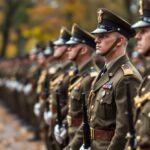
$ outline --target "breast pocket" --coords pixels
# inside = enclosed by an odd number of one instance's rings
[[[96,107],[97,109],[96,110],[98,115],[101,119],[110,120],[108,119],[113,119],[115,115],[115,111],[114,113],[115,109],[114,101],[113,98],[114,100],[113,93],[113,89],[101,89],[98,93],[96,99],[97,106]]]
[[[81,95],[81,91],[79,90],[73,90],[71,93],[70,97],[71,103],[71,108],[74,112],[75,111],[81,110],[82,104],[81,99],[80,101]]]

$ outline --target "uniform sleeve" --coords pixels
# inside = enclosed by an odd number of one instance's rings
[[[128,131],[128,118],[126,114],[127,110],[127,102],[126,89],[126,85],[125,83],[127,78],[128,78],[130,86],[131,100],[133,100],[133,97],[136,95],[140,82],[138,79],[132,76],[124,76],[123,79],[120,80],[116,86],[114,96],[116,107],[116,126],[114,135],[108,148],[108,150],[123,150],[125,146],[126,142],[125,136]]]
[[[83,143],[83,135],[82,124],[81,124],[78,129],[74,137],[70,142],[68,146],[64,149],[62,150],[69,150],[69,148],[72,148],[74,150],[78,150],[81,146]]]

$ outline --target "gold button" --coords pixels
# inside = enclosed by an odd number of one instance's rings
[[[113,74],[111,73],[109,73],[110,78]]]
[[[139,118],[137,121],[137,124],[141,124],[141,120]]]
[[[148,75],[148,79],[150,79],[150,75]]]
[[[72,96],[70,97],[73,99],[76,97]]]
[[[149,111],[148,116],[150,119],[150,113]]]
[[[93,119],[93,118],[91,118],[90,120],[92,123]]]
[[[145,88],[140,89],[142,90],[143,93],[145,90]]]
[[[136,136],[136,140],[139,141],[141,140],[141,137],[140,136]]]
[[[94,107],[94,105],[92,105],[91,108],[92,110]]]
[[[103,103],[103,99],[102,100],[101,98],[100,103]]]

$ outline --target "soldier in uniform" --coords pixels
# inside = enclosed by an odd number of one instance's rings
[[[125,137],[128,130],[128,122],[127,124],[128,119],[126,114],[127,110],[126,85],[127,80],[131,86],[132,85],[130,90],[132,91],[131,97],[135,96],[139,85],[142,80],[140,75],[135,68],[130,62],[126,54],[126,48],[128,41],[128,39],[134,36],[135,32],[131,28],[130,24],[120,17],[108,10],[104,8],[100,8],[97,13],[98,13],[98,24],[97,28],[92,32],[96,37],[95,41],[96,43],[96,52],[104,56],[105,62],[105,66],[95,79],[92,85],[92,89],[89,96],[89,120],[91,135],[91,146],[87,149],[98,150],[123,150],[125,146],[126,141]],[[80,149],[81,150],[85,149],[83,144]]]
[[[59,39],[53,42],[54,46],[54,57],[58,62],[58,68],[54,75],[51,78],[49,82],[50,87],[49,88],[50,94],[48,99],[49,103],[49,110],[44,112],[44,116],[45,122],[46,123],[49,125],[49,144],[48,149],[60,149],[60,147],[58,143],[57,144],[53,134],[53,129],[56,122],[57,116],[57,108],[56,91],[59,90],[59,97],[61,97],[60,102],[60,109],[63,109],[65,114],[66,109],[64,107],[66,106],[67,100],[67,94],[66,90],[68,86],[69,76],[68,72],[74,65],[75,64],[69,61],[68,60],[68,56],[67,51],[68,45],[66,45],[66,43],[70,38],[71,35],[67,28],[63,27],[62,27],[60,31],[60,34]],[[55,69],[53,66],[53,70],[56,70],[56,66]],[[49,68],[49,70],[52,70],[52,68]]]
[[[150,150],[150,100],[150,89],[149,91],[150,85],[150,75],[148,74],[144,79],[144,80],[140,86],[138,93],[134,100],[136,109],[136,122],[135,126],[136,132],[136,140],[137,146],[136,144],[136,149],[141,150]],[[150,41],[149,43],[150,35],[150,0],[140,0],[140,12],[139,10],[141,17],[140,15],[140,20],[135,23],[132,27],[135,29],[138,29],[136,34],[135,39],[137,40],[137,44],[136,48],[138,52],[145,56],[145,58],[148,58],[150,55]],[[150,70],[146,71],[149,72]]]
[[[78,72],[71,80],[68,90],[68,112],[66,118],[67,122],[67,126],[60,128],[58,124],[55,127],[55,131],[54,131],[56,139],[60,144],[66,139],[67,132],[68,132],[69,140],[69,144],[72,140],[76,132],[76,131],[81,124],[82,122],[82,108],[81,93],[85,93],[86,98],[88,97],[92,81],[97,74],[96,70],[93,64],[92,55],[95,50],[95,43],[94,41],[95,37],[80,27],[76,24],[73,24],[72,29],[72,36],[68,42],[66,43],[71,46],[68,49],[68,56],[70,60],[73,60],[76,64],[78,68]],[[75,149],[79,149],[80,145],[76,145],[77,146],[73,148]],[[70,149],[70,144],[68,146],[63,149]]]

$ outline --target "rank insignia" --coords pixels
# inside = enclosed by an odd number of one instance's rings
[[[112,87],[112,81],[111,81],[107,82],[107,83],[103,85],[103,89],[111,89]]]

